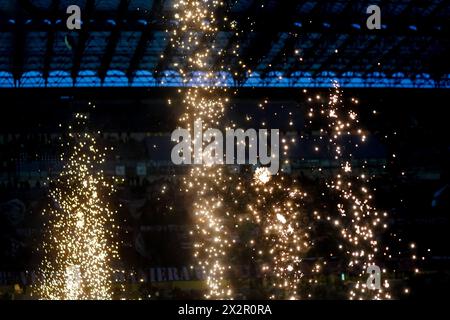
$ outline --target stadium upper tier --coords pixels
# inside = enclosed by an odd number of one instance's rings
[[[230,28],[221,28],[214,40],[216,47],[228,51],[239,42],[239,55],[252,72],[243,74],[236,73],[232,66],[238,64],[231,54],[211,62],[211,70],[219,72],[223,86],[252,87],[330,87],[335,79],[344,87],[450,88],[450,2],[445,0],[415,1],[323,1],[227,0],[225,13],[243,32],[238,37]],[[2,0],[0,4],[0,88],[31,87],[175,87],[183,85],[180,75],[172,65],[182,53],[170,45],[166,30],[174,27],[172,0]],[[367,7],[375,3],[381,7],[381,30],[370,30],[366,27]],[[80,5],[82,26],[80,30],[68,30],[66,25],[68,5]],[[194,73],[193,80],[186,85],[198,84]]]

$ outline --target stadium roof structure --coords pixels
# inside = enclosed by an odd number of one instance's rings
[[[223,72],[226,85],[248,87],[330,87],[335,79],[344,87],[450,88],[450,1],[440,0],[420,1],[380,0],[362,1],[340,0],[333,1],[267,0],[225,0],[229,9],[228,15],[245,31],[240,39],[240,55],[253,71],[250,75],[234,77],[231,73]],[[0,88],[37,87],[182,87],[181,77],[171,66],[179,53],[170,46],[166,31],[174,24],[172,8],[174,0],[1,0],[0,5]],[[66,26],[67,7],[73,4],[81,6],[82,30],[68,30]],[[381,7],[382,30],[370,30],[366,27],[367,7],[374,4]],[[226,49],[236,40],[233,30],[221,30],[217,35],[216,44]]]

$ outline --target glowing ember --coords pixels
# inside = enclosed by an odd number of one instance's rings
[[[265,184],[270,181],[271,177],[271,174],[268,168],[262,167],[263,168],[258,168],[255,170],[254,179],[258,182],[256,183]]]

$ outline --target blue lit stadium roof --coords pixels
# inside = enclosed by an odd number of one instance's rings
[[[417,1],[318,1],[228,0],[229,14],[247,32],[238,40],[242,46],[240,54],[253,71],[252,75],[235,77],[226,72],[221,72],[225,85],[251,87],[330,87],[335,79],[344,87],[450,88],[450,2],[443,0]],[[183,85],[179,74],[170,67],[179,53],[170,47],[165,31],[170,24],[171,8],[172,0],[2,0],[0,6],[0,88],[27,87],[125,87],[166,87]],[[65,30],[66,9],[69,4],[78,4],[82,9],[83,26],[81,31]],[[369,4],[378,4],[382,9],[383,29],[370,31],[365,27],[366,9]],[[231,31],[223,30],[217,34],[216,44],[226,49],[236,40]],[[247,17],[253,22],[251,29]]]

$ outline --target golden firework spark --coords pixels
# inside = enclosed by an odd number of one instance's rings
[[[263,185],[269,182],[271,178],[271,174],[268,168],[262,167],[256,169],[254,175],[254,179],[257,184],[259,184]]]
[[[103,172],[96,167],[104,162],[105,155],[96,144],[95,138],[87,133],[69,133],[74,142],[69,158],[61,157],[61,161],[67,161],[58,177],[50,182],[50,194],[51,202],[43,214],[45,221],[44,229],[45,237],[40,252],[43,257],[39,270],[39,283],[37,290],[39,298],[64,300],[95,299],[103,300],[112,298],[112,283],[113,269],[111,265],[114,259],[118,258],[118,247],[114,237],[117,227],[114,221],[114,211],[109,207],[107,199],[114,190],[114,186],[105,180]],[[87,117],[79,113],[75,116],[79,122],[83,122]]]
[[[224,112],[225,105],[228,101],[225,90],[219,89],[222,79],[211,68],[210,62],[213,57],[217,57],[223,54],[214,44],[218,28],[218,22],[215,15],[217,9],[224,5],[222,1],[208,0],[203,1],[193,0],[177,0],[174,5],[177,28],[171,32],[171,42],[173,47],[181,51],[183,61],[174,63],[183,78],[183,82],[191,86],[184,92],[183,104],[186,110],[179,121],[192,131],[191,123],[197,120],[202,121],[204,130],[219,124]],[[186,189],[194,194],[196,199],[193,205],[195,221],[195,228],[191,232],[194,236],[194,257],[206,275],[208,288],[207,298],[223,299],[232,297],[232,291],[226,279],[226,273],[230,268],[227,262],[227,252],[232,243],[224,219],[221,214],[223,199],[217,191],[224,179],[222,167],[198,166],[191,169],[189,176],[185,178]],[[194,145],[204,143],[201,134],[193,137]],[[196,154],[193,159],[201,162],[202,154]]]

